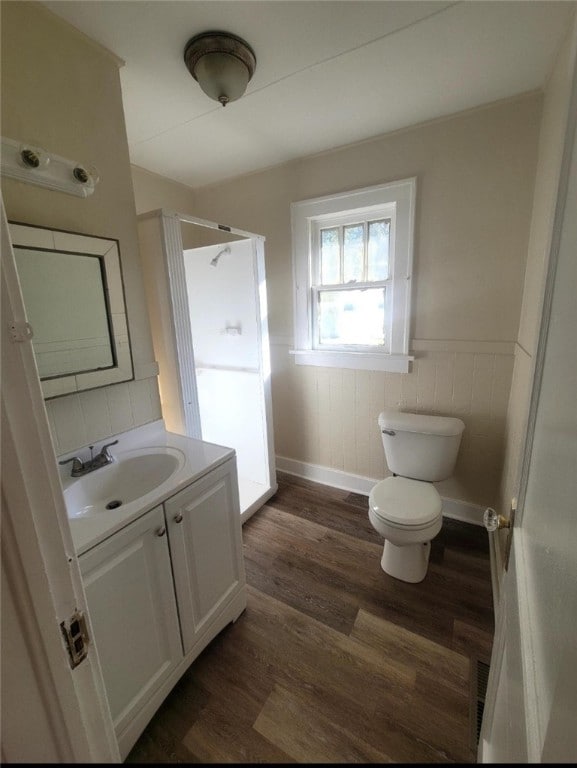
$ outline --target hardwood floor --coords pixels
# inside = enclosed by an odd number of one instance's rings
[[[247,609],[234,625],[228,625],[191,666],[153,718],[125,761],[134,763],[167,762],[255,763],[318,762],[358,763],[475,762],[474,725],[471,721],[471,677],[476,659],[489,663],[493,632],[493,615],[487,534],[483,528],[445,519],[441,533],[433,540],[428,574],[421,584],[408,584],[391,578],[379,567],[383,543],[368,521],[366,497],[334,489],[279,473],[279,491],[243,528],[244,552],[249,588]]]

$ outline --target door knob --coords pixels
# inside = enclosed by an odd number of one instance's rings
[[[174,517],[174,521],[177,523],[181,523],[183,519],[183,517],[182,513],[178,512]]]
[[[500,529],[511,527],[511,519],[505,518],[504,516],[500,515],[492,508],[487,508],[484,513],[483,517],[485,528],[490,532]]]
[[[156,534],[159,538],[160,537],[164,536],[166,532],[166,529],[163,525],[156,530]]]

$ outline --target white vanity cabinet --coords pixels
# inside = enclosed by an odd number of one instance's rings
[[[169,676],[183,658],[163,508],[159,506],[151,510],[79,558],[80,565],[95,642],[97,646],[116,734],[122,733],[143,705]]]
[[[79,556],[95,644],[98,652],[121,756],[123,760],[155,712],[182,674],[208,643],[229,623],[236,620],[246,606],[246,588],[236,468],[234,456],[202,475],[188,486]]]

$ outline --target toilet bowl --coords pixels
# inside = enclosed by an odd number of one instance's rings
[[[432,483],[448,478],[454,469],[464,425],[458,418],[384,411],[379,416],[378,422],[381,432],[388,467],[394,475],[378,482],[369,494],[369,519],[373,527],[385,539],[381,563],[382,569],[394,578],[411,583],[423,581],[427,572],[432,540],[442,529],[442,500]]]
[[[417,583],[423,580],[427,572],[432,539],[438,534],[442,526],[442,501],[436,489],[430,483],[399,477],[390,477],[374,485],[369,496],[369,519],[376,531],[382,535],[385,541],[381,563],[382,569],[391,576],[406,582]]]

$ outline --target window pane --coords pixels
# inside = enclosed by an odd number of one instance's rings
[[[363,281],[364,251],[364,241],[363,224],[357,225],[345,226],[343,236],[344,245],[343,260],[343,282],[348,282],[352,280]]]
[[[320,291],[318,295],[318,336],[320,345],[349,345],[384,346],[384,288],[372,288],[361,290],[350,290]]]
[[[367,279],[369,281],[388,279],[389,262],[390,220],[382,220],[378,221],[370,222],[368,226],[368,256]]]
[[[340,270],[339,228],[321,229],[321,284],[330,285],[341,283]]]

